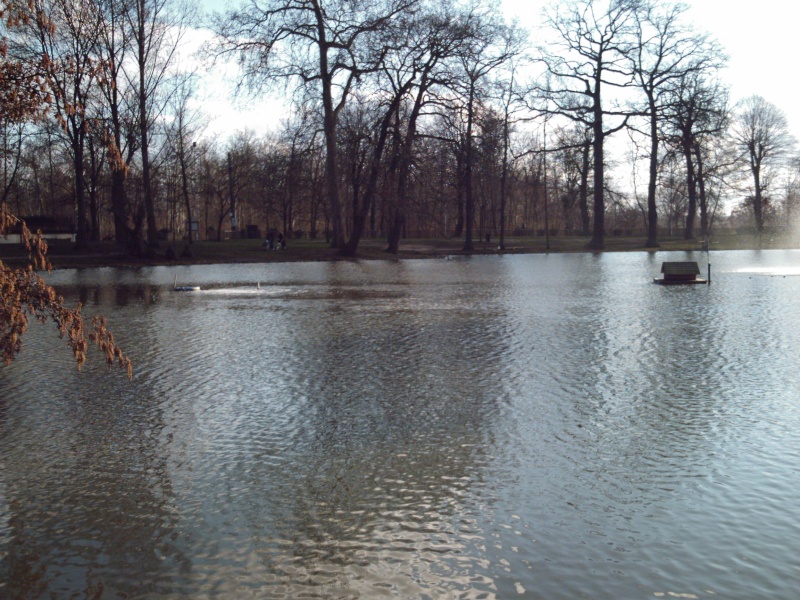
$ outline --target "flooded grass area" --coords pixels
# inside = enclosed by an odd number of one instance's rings
[[[110,266],[133,267],[198,264],[325,261],[343,260],[339,251],[330,248],[324,238],[314,239],[301,238],[289,241],[285,250],[266,250],[261,239],[248,239],[217,241],[196,241],[191,245],[185,240],[163,240],[150,258],[132,256],[112,242],[91,243],[86,250],[76,250],[73,244],[63,240],[51,242],[49,256],[55,268],[85,268]],[[453,238],[411,238],[404,240],[397,255],[387,253],[385,239],[363,238],[356,258],[363,260],[387,260],[443,257],[447,256],[585,252],[589,238],[578,236],[551,236],[549,240],[543,235],[530,236],[506,236],[504,251],[498,249],[499,239],[496,235],[488,242],[476,235],[473,252],[463,252],[463,239]],[[749,234],[721,233],[713,236],[710,246],[711,251],[755,249],[800,249],[800,236],[788,233],[755,235]],[[605,249],[609,252],[651,252],[695,251],[706,248],[702,240],[685,240],[679,235],[662,237],[659,249],[645,249],[645,237],[610,235],[605,238]],[[23,261],[27,256],[22,248],[0,243],[0,260],[14,264]],[[166,259],[166,253],[172,247],[175,259]],[[183,256],[188,249],[189,256]]]
[[[715,274],[711,286],[653,286],[663,260],[709,260],[706,252],[683,252],[478,256],[423,260],[264,263],[57,270],[47,277],[71,301],[83,301],[86,315],[103,313],[135,365],[132,382],[94,356],[80,373],[50,327],[33,327],[18,361],[0,371],[0,597],[515,598],[677,597],[690,598],[795,598],[800,554],[800,353],[800,250],[710,252]],[[198,292],[174,293],[174,280],[201,287]]]

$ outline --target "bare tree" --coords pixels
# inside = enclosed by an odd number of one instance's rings
[[[29,25],[37,20],[42,24],[54,25],[47,15],[36,12],[36,5],[12,0],[0,0],[0,66],[0,123],[17,123],[34,120],[43,116],[49,104],[50,92],[45,84],[49,58],[40,53],[29,52],[22,38],[30,32]]]
[[[739,159],[749,172],[752,179],[752,195],[751,200],[757,231],[761,233],[764,227],[765,210],[768,200],[766,193],[768,189],[771,172],[782,165],[788,154],[795,146],[795,139],[790,135],[788,123],[782,111],[762,97],[755,95],[743,100],[733,121],[731,131],[732,140],[740,153]]]
[[[388,252],[398,253],[401,234],[406,223],[406,209],[408,204],[414,145],[417,139],[418,122],[427,103],[432,89],[447,82],[448,77],[443,65],[457,54],[467,32],[462,23],[459,14],[446,2],[438,8],[431,7],[416,19],[410,29],[406,50],[391,57],[384,63],[384,71],[393,90],[409,89],[408,108],[400,124],[399,118],[395,133],[395,156],[391,167],[396,173],[396,195],[393,213],[389,215]]]
[[[320,142],[320,132],[313,126],[317,122],[311,108],[302,106],[282,124],[278,142],[283,159],[284,167],[281,205],[283,230],[287,232],[294,230],[301,220],[308,224],[310,238],[315,238],[317,231],[317,217],[322,196],[319,189],[320,176],[319,169],[321,153]]]
[[[468,33],[465,42],[456,59],[457,71],[453,79],[453,87],[461,96],[465,118],[464,151],[465,235],[463,250],[471,252],[474,248],[473,234],[475,217],[475,203],[473,181],[476,108],[484,91],[481,87],[487,77],[497,68],[521,53],[524,39],[522,32],[515,24],[508,25],[499,18],[497,9],[493,5],[480,8],[476,7],[467,14],[465,24]]]
[[[703,35],[695,35],[680,19],[689,7],[683,4],[653,5],[648,3],[635,12],[637,41],[629,55],[637,84],[644,94],[645,102],[644,114],[648,122],[647,135],[649,139],[649,169],[647,207],[647,234],[646,247],[658,247],[657,236],[657,224],[656,187],[658,172],[660,132],[659,124],[664,115],[672,82],[686,77],[688,73],[708,71],[719,68],[724,61],[724,57],[716,44]]]
[[[99,63],[96,52],[99,28],[99,13],[92,3],[80,3],[76,5],[68,0],[37,0],[33,12],[36,17],[28,21],[29,53],[48,58],[44,62],[44,71],[52,97],[51,109],[61,127],[71,154],[75,176],[74,185],[74,195],[76,210],[76,246],[84,248],[88,242],[85,159],[86,142],[91,118],[90,107],[90,97],[97,83],[99,72]]]
[[[681,165],[681,155],[676,152],[669,152],[661,162],[661,168],[659,172],[659,183],[657,189],[658,212],[665,217],[667,231],[670,236],[681,229],[682,223],[685,219],[688,202],[687,179]]]
[[[784,210],[787,225],[794,227],[797,220],[798,207],[800,206],[800,158],[796,155],[790,159],[789,164],[788,176],[785,187]]]
[[[383,108],[373,95],[368,93],[354,93],[349,104],[345,108],[340,116],[339,131],[339,140],[340,164],[342,171],[342,180],[350,197],[349,207],[345,201],[343,208],[346,226],[350,233],[348,242],[343,250],[349,254],[347,247],[352,240],[361,237],[357,230],[362,210],[362,197],[364,206],[364,211],[368,210],[367,190],[368,182],[371,177],[371,157],[377,153],[382,153],[383,147],[379,149],[377,144],[381,122],[384,112]],[[386,124],[383,128],[384,136],[389,131]]]
[[[727,126],[728,114],[728,91],[715,79],[701,70],[687,72],[680,78],[671,82],[669,86],[669,98],[666,103],[665,116],[661,123],[662,134],[670,145],[683,156],[686,181],[687,205],[684,232],[684,239],[693,239],[695,235],[695,221],[699,204],[701,212],[701,224],[707,227],[707,209],[704,192],[707,173],[702,162],[708,145],[720,143],[720,137]],[[707,229],[703,229],[703,235],[707,235]]]
[[[187,239],[189,244],[194,243],[192,225],[197,212],[193,210],[190,188],[191,169],[195,164],[199,155],[197,151],[197,141],[205,125],[204,117],[199,110],[192,108],[191,103],[194,93],[194,78],[188,74],[183,80],[171,102],[172,108],[172,122],[167,129],[167,142],[173,155],[177,161],[180,175],[180,188],[183,201],[187,228]]]
[[[729,180],[735,167],[735,162],[732,158],[729,148],[726,144],[721,143],[724,129],[728,125],[724,124],[716,136],[702,139],[695,146],[695,161],[698,166],[698,199],[700,211],[701,237],[707,241],[717,213],[722,204],[725,190],[730,187]],[[723,117],[727,123],[728,116],[726,111]]]
[[[516,61],[512,60],[507,62],[496,82],[497,88],[500,93],[499,98],[502,114],[502,152],[500,192],[499,224],[500,228],[498,245],[501,250],[505,249],[506,224],[507,220],[507,206],[509,198],[509,189],[511,178],[512,163],[511,150],[511,135],[515,126],[520,120],[519,113],[524,107],[523,101],[525,93],[518,81],[518,70],[520,65]]]
[[[135,87],[131,85],[124,71],[128,56],[132,53],[132,38],[126,15],[128,0],[98,0],[98,6],[102,14],[98,52],[103,64],[103,85],[101,86],[105,115],[103,119],[106,131],[107,157],[111,180],[110,201],[114,224],[115,240],[123,245],[137,241],[131,239],[133,231],[128,221],[132,216],[126,192],[126,182],[131,164],[139,147],[136,120],[138,106]]]
[[[587,130],[579,124],[575,124],[571,127],[559,128],[554,131],[556,146],[554,151],[560,174],[560,199],[562,207],[565,231],[570,232],[579,231],[583,235],[589,235],[590,229],[590,222],[587,202],[588,190],[589,160],[591,145],[591,139],[587,137]],[[575,209],[578,209],[577,221],[580,225],[576,227]]]
[[[89,341],[98,346],[110,364],[118,363],[132,377],[131,363],[116,343],[103,318],[95,318],[91,327],[83,319],[80,305],[73,309],[67,308],[59,295],[36,271],[52,269],[46,255],[47,245],[41,237],[30,232],[25,223],[10,212],[5,202],[6,181],[3,180],[3,200],[0,204],[0,237],[17,230],[28,253],[28,261],[20,267],[11,267],[0,261],[0,355],[5,364],[11,363],[22,349],[22,341],[31,317],[42,322],[52,321],[71,349],[79,369],[84,362]],[[65,17],[54,10],[44,13],[41,3],[11,3],[4,0],[0,5],[0,11],[7,26],[13,23],[30,28],[25,32],[39,43],[30,45],[27,57],[6,62],[7,42],[5,29],[0,27],[0,106],[0,122],[4,127],[10,123],[20,124],[42,117],[54,101],[59,103],[58,114],[63,122],[65,105],[76,99],[65,92],[85,91],[85,80],[79,77],[71,86],[63,85],[67,75],[57,70],[58,66],[65,67],[75,75],[81,66],[91,66],[91,57],[70,57],[63,54],[51,55],[41,50],[61,48],[60,36],[55,29],[56,20],[50,17]],[[79,19],[62,19],[60,25],[81,27],[81,7],[68,6]],[[83,103],[71,104],[73,111],[85,118]],[[74,42],[79,38],[74,31],[65,35]],[[89,13],[85,25],[91,30],[93,22]],[[56,99],[54,95],[62,93],[63,97]],[[14,83],[22,84],[14,90]],[[49,88],[53,95],[45,92]]]
[[[19,123],[13,124],[0,118],[0,204],[7,203],[12,189],[17,184],[17,175],[20,167],[24,140],[25,128],[24,124]]]
[[[543,51],[542,59],[548,71],[556,80],[556,87],[543,90],[555,107],[548,110],[583,124],[591,130],[593,143],[593,198],[594,220],[592,238],[587,246],[599,251],[604,245],[605,220],[604,181],[605,168],[604,147],[606,138],[625,127],[631,111],[605,107],[606,89],[621,89],[633,86],[633,73],[628,58],[632,46],[634,16],[639,4],[638,0],[572,0],[559,6],[556,12],[548,15],[547,24],[556,32],[556,42]],[[609,127],[606,123],[607,118],[616,118],[615,123]]]
[[[320,0],[255,0],[249,4],[215,17],[214,26],[217,36],[216,52],[221,56],[234,55],[243,69],[243,80],[257,90],[272,83],[276,78],[296,82],[307,91],[320,94],[326,147],[326,180],[333,232],[331,243],[333,247],[344,248],[344,232],[339,187],[339,170],[336,145],[338,119],[358,78],[377,69],[387,50],[381,39],[393,25],[396,16],[411,9],[418,0],[365,0],[361,2],[338,0],[323,4]]]
[[[279,142],[284,159],[285,170],[281,209],[282,230],[287,234],[295,229],[296,215],[304,208],[306,203],[302,202],[303,197],[310,202],[312,197],[316,195],[309,191],[310,184],[313,179],[313,157],[316,141],[316,132],[313,127],[309,127],[308,120],[310,116],[307,111],[301,111],[294,115],[293,119],[284,121],[280,135]]]
[[[138,127],[144,198],[147,223],[147,239],[149,251],[158,246],[158,236],[153,185],[152,181],[151,140],[152,129],[158,116],[162,111],[169,93],[165,93],[164,85],[176,61],[179,47],[189,18],[186,5],[170,4],[170,0],[132,0],[124,6],[134,48],[132,61],[135,67],[129,75],[130,82],[136,91],[138,114]]]

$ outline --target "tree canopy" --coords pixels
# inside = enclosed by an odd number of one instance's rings
[[[103,317],[94,317],[91,324],[87,324],[81,312],[81,304],[69,309],[53,287],[47,284],[39,272],[51,270],[51,265],[47,258],[47,245],[40,232],[32,233],[23,220],[11,213],[4,199],[0,204],[0,236],[18,235],[28,254],[28,263],[20,267],[13,267],[0,260],[0,355],[6,364],[12,362],[22,349],[23,337],[27,330],[31,319],[42,322],[52,322],[73,353],[78,369],[85,363],[89,344],[95,344],[104,355],[109,365],[117,364],[132,376],[132,363],[116,342]],[[30,122],[43,119],[60,96],[61,107],[66,100],[66,94],[53,93],[58,78],[76,72],[69,64],[58,71],[46,53],[8,57],[9,42],[3,37],[0,41],[0,51],[3,59],[0,63],[0,125]],[[22,4],[9,0],[3,0],[0,12],[8,27],[35,25],[44,36],[55,32],[55,24],[41,11],[37,11],[32,4]],[[62,124],[67,129],[66,120],[82,112],[82,107],[73,103]]]
[[[759,192],[734,185],[719,148],[733,148],[726,87],[721,76],[726,57],[716,41],[690,25],[686,5],[645,0],[563,0],[549,5],[537,22],[509,22],[498,3],[473,0],[257,0],[233,3],[208,21],[206,52],[185,60],[182,34],[193,25],[173,0],[89,0],[80,4],[83,26],[73,27],[75,13],[66,0],[0,0],[4,9],[0,69],[0,175],[4,199],[15,216],[52,216],[76,232],[79,244],[113,240],[134,256],[167,257],[164,241],[175,257],[174,244],[281,233],[290,239],[321,237],[345,254],[357,256],[360,239],[383,238],[395,254],[406,237],[460,237],[467,252],[494,236],[504,249],[506,236],[586,236],[589,248],[602,249],[604,236],[632,232],[646,236],[645,245],[656,248],[660,237],[679,233],[692,240],[699,211],[702,237],[724,220],[708,207],[744,203],[759,228],[783,223],[791,205],[775,191],[791,177],[783,161],[774,162],[769,210],[757,216]],[[241,100],[282,95],[288,109],[278,128],[256,136],[253,121],[216,137],[185,119],[212,119],[201,85],[188,93],[184,85],[201,58],[234,69]],[[620,168],[623,156],[630,157],[630,172]],[[748,215],[740,211],[729,226]]]
[[[22,349],[22,339],[28,328],[30,319],[42,322],[52,322],[73,353],[78,369],[85,363],[87,350],[90,343],[96,345],[105,356],[107,362],[110,366],[116,363],[132,377],[132,364],[115,340],[113,334],[108,328],[105,317],[94,317],[90,327],[85,321],[80,303],[74,308],[68,308],[52,286],[48,285],[37,271],[50,270],[50,264],[46,257],[47,245],[40,235],[31,233],[25,223],[10,213],[4,203],[0,207],[0,236],[8,234],[13,230],[18,231],[22,241],[30,255],[27,266],[15,268],[0,261],[0,354],[6,364],[12,362]]]

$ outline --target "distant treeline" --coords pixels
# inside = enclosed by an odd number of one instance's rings
[[[362,237],[380,237],[394,253],[405,237],[462,237],[466,251],[487,236],[502,246],[507,235],[584,235],[589,247],[602,249],[605,235],[643,235],[652,247],[663,234],[705,239],[713,227],[753,228],[789,227],[796,213],[798,161],[785,118],[778,108],[755,95],[732,107],[720,75],[727,58],[717,43],[685,22],[685,5],[646,1],[564,1],[552,6],[537,23],[507,22],[495,3],[415,0],[344,0],[296,2],[261,0],[241,4],[206,20],[214,38],[194,60],[180,55],[188,34],[201,26],[188,6],[169,0],[87,0],[40,0],[30,5],[1,0],[5,16],[0,47],[5,57],[0,70],[2,199],[15,214],[35,217],[50,228],[71,223],[78,247],[100,239],[114,239],[136,253],[152,253],[165,241],[265,236],[270,232],[327,240],[345,254],[355,254]],[[244,127],[222,140],[204,135],[208,120],[198,95],[198,78],[185,67],[200,60],[235,63],[241,70],[241,86],[256,95],[290,90],[293,109],[276,131],[261,137]],[[544,26],[541,40],[528,35],[533,25]]]

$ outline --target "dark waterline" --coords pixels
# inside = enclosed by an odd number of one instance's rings
[[[800,581],[800,311],[800,251],[712,252],[713,285],[672,288],[651,285],[662,260],[698,260],[705,270],[706,254],[538,255],[366,263],[297,263],[54,272],[51,279],[69,299],[84,301],[87,313],[103,312],[136,364],[133,382],[106,370],[97,356],[78,374],[51,329],[34,325],[18,363],[0,369],[0,597],[77,597],[574,598],[618,597],[795,598]],[[181,284],[202,285],[200,293],[171,293],[175,275]]]

